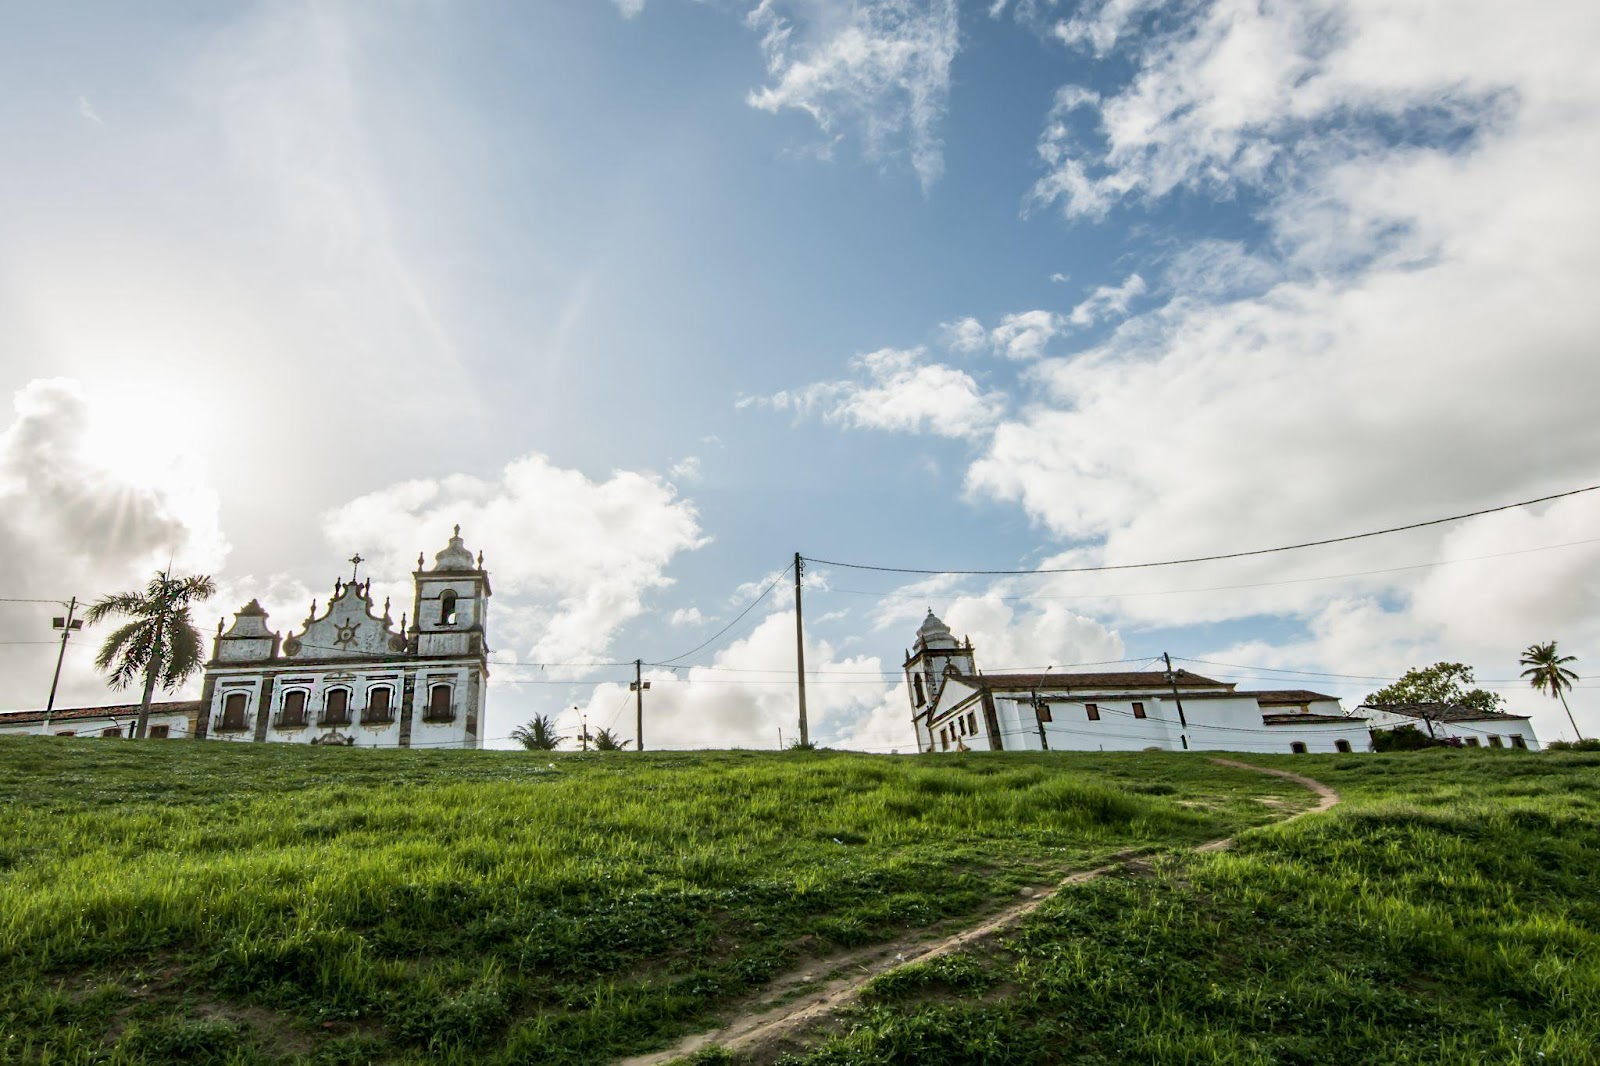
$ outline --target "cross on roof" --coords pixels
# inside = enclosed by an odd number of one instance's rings
[[[351,557],[349,561],[353,564],[351,583],[355,583],[357,571],[361,562],[365,561],[358,551],[356,554]]]

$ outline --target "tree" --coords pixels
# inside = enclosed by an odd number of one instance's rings
[[[1474,681],[1472,667],[1459,663],[1439,662],[1430,667],[1409,669],[1401,679],[1367,696],[1364,703],[1373,706],[1404,704],[1438,704],[1442,707],[1463,706],[1476,711],[1495,713],[1504,699],[1500,695],[1480,688],[1468,688]],[[1424,719],[1432,735],[1431,719],[1423,714]]]
[[[554,717],[549,715],[537,715],[528,723],[513,730],[510,736],[528,750],[554,750],[567,738],[557,733]]]
[[[144,688],[133,736],[145,738],[153,693],[158,682],[169,692],[179,687],[200,667],[203,657],[203,638],[190,619],[190,607],[211,597],[217,591],[213,579],[203,574],[177,579],[164,570],[154,577],[143,592],[129,592],[105,597],[88,608],[84,619],[91,625],[114,615],[134,619],[108,635],[95,661],[98,669],[111,672],[108,681],[113,689],[122,689],[143,674]]]
[[[1544,644],[1533,644],[1523,654],[1519,664],[1526,667],[1521,676],[1528,678],[1533,688],[1554,697],[1559,697],[1568,716],[1578,740],[1584,740],[1565,698],[1565,692],[1579,676],[1564,665],[1577,660],[1574,656],[1559,656],[1555,640]]]
[[[592,735],[592,741],[597,751],[623,751],[631,741],[619,739],[617,735],[607,728],[601,728]]]

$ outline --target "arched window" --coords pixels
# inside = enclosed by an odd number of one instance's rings
[[[435,721],[450,721],[453,717],[451,685],[445,684],[436,684],[431,687],[429,695],[429,702],[426,718]]]
[[[1339,739],[1335,741],[1336,750],[1343,753],[1348,753],[1353,750],[1349,741],[1344,739]]]
[[[222,720],[218,728],[222,731],[243,731],[246,727],[245,717],[248,704],[248,694],[241,692],[234,692],[225,696]]]
[[[444,626],[454,626],[457,622],[457,593],[447,589],[440,596],[440,604],[439,625]]]
[[[363,722],[387,722],[392,720],[391,701],[392,690],[387,686],[378,686],[369,690],[366,709],[363,714]]]
[[[1296,741],[1291,743],[1291,751],[1295,754],[1307,754],[1307,746],[1304,742]]]
[[[921,674],[913,675],[913,684],[915,696],[915,704],[919,707],[926,703],[923,682]]]
[[[280,714],[279,727],[294,728],[306,726],[307,691],[303,689],[294,689],[284,693],[282,710]]]
[[[349,723],[349,707],[350,693],[348,689],[342,688],[336,688],[328,691],[325,700],[325,705],[321,725],[340,725]]]

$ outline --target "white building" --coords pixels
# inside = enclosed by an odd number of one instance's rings
[[[1359,710],[1367,716],[1373,730],[1412,726],[1436,739],[1461,742],[1462,746],[1538,750],[1540,746],[1533,729],[1530,717],[1495,711],[1483,711],[1465,706],[1440,703],[1411,703],[1407,704],[1363,705]]]
[[[926,752],[966,750],[1215,750],[1272,753],[1369,751],[1368,721],[1344,712],[1337,697],[1304,690],[1235,691],[1235,686],[1178,669],[1170,678],[1162,672],[984,674],[977,671],[971,641],[959,642],[930,610],[904,663],[919,749]]]
[[[197,735],[237,740],[345,744],[361,746],[477,748],[480,744],[488,677],[485,621],[490,588],[487,572],[464,546],[458,528],[429,571],[420,554],[414,578],[415,598],[409,629],[404,614],[397,628],[385,602],[381,616],[375,613],[368,583],[335,581],[333,598],[320,616],[315,601],[300,631],[282,638],[268,628],[266,611],[254,600],[239,611],[226,633],[220,621],[212,659],[206,666]]]
[[[48,713],[39,709],[0,713],[0,735],[40,735],[124,738],[132,736],[139,711],[139,703],[81,708],[60,708]],[[201,704],[196,701],[167,701],[151,703],[147,735],[152,739],[175,739],[193,737]]]

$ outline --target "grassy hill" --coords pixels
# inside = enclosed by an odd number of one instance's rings
[[[826,753],[460,754],[0,737],[0,1060],[35,1062],[593,1062],[661,1045],[803,959],[935,924],[968,921],[1059,875],[1133,847],[1170,851],[1279,819],[1313,799],[1289,783],[1182,755],[1003,754],[918,759]],[[1418,756],[1269,759],[1340,787],[1347,803],[1330,815],[1249,835],[1232,854],[1165,860],[1152,875],[1083,886],[1047,904],[1011,942],[884,978],[840,1033],[792,1057],[795,1062],[1323,1061],[1317,1040],[1397,1061],[1581,1061],[1596,1032],[1600,762],[1595,756],[1446,751]]]

